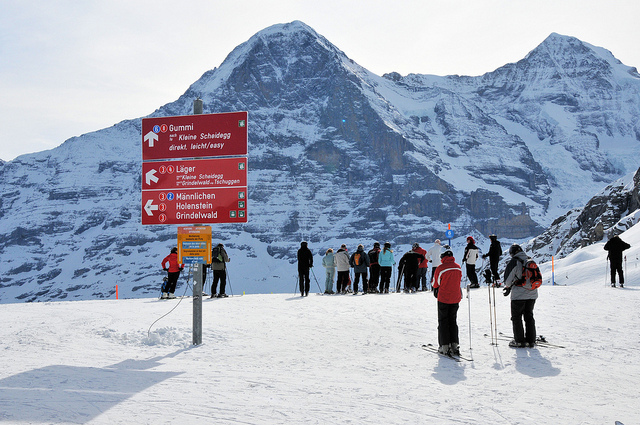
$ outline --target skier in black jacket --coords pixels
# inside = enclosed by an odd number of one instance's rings
[[[398,265],[399,273],[404,276],[404,292],[414,292],[418,290],[416,284],[419,265],[426,258],[421,254],[412,250],[404,254],[400,260]],[[398,281],[400,281],[400,275]]]
[[[299,288],[302,296],[308,296],[309,291],[310,287],[310,278],[309,276],[310,268],[313,267],[313,253],[309,250],[307,242],[303,241],[300,248],[297,253],[298,266],[299,282]]]
[[[608,258],[610,262],[611,272],[611,286],[616,287],[615,279],[616,273],[617,271],[619,278],[620,287],[624,287],[624,279],[622,263],[623,259],[623,251],[630,248],[630,245],[617,236],[612,237],[605,245],[603,249],[608,251]]]
[[[497,240],[497,236],[493,234],[489,236],[491,242],[490,247],[488,253],[483,255],[483,259],[489,257],[491,274],[492,274],[492,282],[494,286],[500,286],[500,278],[498,270],[499,261],[502,254],[502,250],[500,242]]]

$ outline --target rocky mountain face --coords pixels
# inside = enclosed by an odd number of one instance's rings
[[[520,239],[535,236],[566,210],[581,205],[606,184],[640,166],[640,76],[605,50],[554,33],[523,60],[478,77],[385,74],[382,78],[353,62],[335,46],[300,21],[266,28],[232,51],[219,68],[208,71],[177,100],[161,107],[150,116],[190,115],[194,98],[203,99],[205,113],[249,110],[249,223],[241,226],[221,225],[214,228],[215,239],[224,241],[238,263],[243,288],[250,292],[287,291],[290,285],[279,281],[290,272],[299,241],[306,238],[318,253],[344,242],[357,243],[389,240],[396,244],[434,240],[451,224],[457,236],[498,234],[502,238]],[[141,226],[141,121],[137,118],[69,140],[54,150],[24,156],[0,165],[0,249],[7,266],[0,283],[0,301],[102,297],[111,296],[118,281],[121,295],[134,296],[157,292],[159,263],[176,239],[175,226]]]
[[[527,243],[524,247],[526,252],[530,253],[541,262],[550,260],[552,256],[562,258],[579,248],[601,241],[606,240],[627,230],[640,221],[640,168],[636,171],[614,182],[588,201],[584,207],[572,209],[562,216],[556,219],[547,230]]]

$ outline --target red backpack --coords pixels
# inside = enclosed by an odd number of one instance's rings
[[[533,290],[539,288],[542,284],[542,276],[540,271],[536,263],[530,258],[523,264],[522,278],[517,285],[529,290]]]

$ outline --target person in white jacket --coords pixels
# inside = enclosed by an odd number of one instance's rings
[[[335,255],[335,260],[337,268],[337,293],[345,293],[350,283],[349,275],[350,267],[349,260],[349,256],[346,245],[342,244],[340,248]]]
[[[432,263],[431,277],[430,280],[431,284],[431,288],[433,288],[433,279],[436,268],[441,264],[441,260],[440,256],[442,251],[441,241],[438,239],[436,239],[433,246],[427,251],[427,257],[428,261]]]

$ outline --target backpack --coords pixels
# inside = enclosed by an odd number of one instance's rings
[[[360,253],[358,252],[357,251],[354,255],[354,264],[358,266],[362,264],[362,257]]]
[[[530,258],[523,264],[522,278],[517,285],[529,290],[533,290],[539,288],[542,284],[542,276],[540,271],[536,263]]]
[[[216,247],[212,249],[212,262],[217,263],[222,263],[222,256],[219,247]]]

